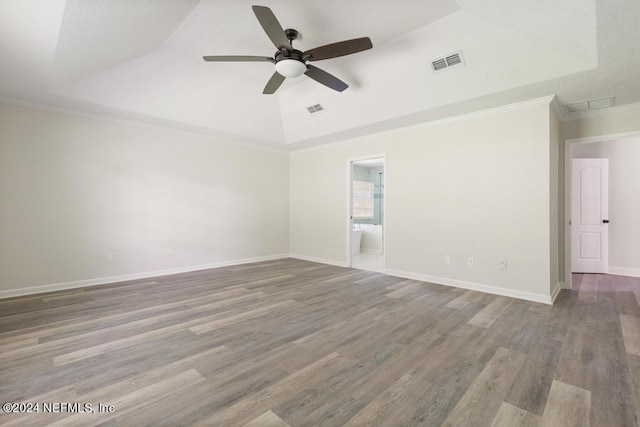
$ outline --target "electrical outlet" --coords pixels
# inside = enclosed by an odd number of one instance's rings
[[[468,267],[473,267],[474,265],[474,258],[472,257],[468,257],[467,262]]]
[[[447,255],[445,255],[444,259],[444,263],[446,264],[450,264],[451,262],[451,257],[448,253]]]
[[[110,256],[110,261],[113,262],[117,261],[117,257],[115,253],[111,253]]]
[[[175,255],[175,250],[173,248],[169,248],[168,250],[168,254],[171,256]]]
[[[506,260],[500,262],[500,270],[503,271],[507,271],[507,269],[508,265]]]

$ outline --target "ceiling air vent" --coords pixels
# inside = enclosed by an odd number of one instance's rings
[[[586,102],[581,102],[569,104],[565,105],[567,112],[572,113],[574,113],[584,111],[588,111],[589,107],[588,106],[588,102],[584,101]]]
[[[320,104],[317,104],[307,107],[307,109],[311,114],[321,111],[325,110],[324,109]]]
[[[434,71],[438,71],[447,68],[447,64],[445,59],[444,58],[440,58],[442,59],[439,59],[432,61],[432,66]]]
[[[463,52],[459,51],[440,58],[436,58],[431,61],[432,69],[434,72],[438,72],[456,66],[464,64],[462,53]]]
[[[614,106],[614,96],[610,96],[610,97],[595,99],[573,103],[564,105],[567,113],[575,113],[584,112],[602,109],[609,108]]]
[[[462,62],[461,57],[459,53],[455,53],[455,54],[446,57],[445,59],[449,67],[463,63]]]
[[[612,107],[614,104],[614,98],[613,96],[611,97],[604,98],[598,99],[596,99],[588,101],[589,106],[589,110],[593,110],[607,108]]]

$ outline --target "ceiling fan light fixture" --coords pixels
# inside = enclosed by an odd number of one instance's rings
[[[285,77],[293,78],[294,77],[299,77],[307,71],[307,66],[302,62],[298,60],[294,59],[282,59],[275,64],[275,68],[278,73]]]

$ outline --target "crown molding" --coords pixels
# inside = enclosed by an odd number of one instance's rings
[[[189,136],[203,138],[207,140],[225,144],[229,144],[280,153],[289,153],[310,151],[357,142],[369,138],[373,135],[378,136],[391,135],[454,124],[460,122],[472,120],[520,110],[542,105],[550,105],[561,121],[566,121],[566,116],[562,112],[562,107],[558,101],[556,95],[551,95],[533,99],[480,110],[464,114],[447,117],[410,125],[402,126],[386,130],[369,133],[333,142],[310,147],[296,148],[289,144],[283,144],[279,147],[265,141],[254,141],[232,135],[214,135],[212,131],[204,129],[192,129],[189,125],[171,124],[161,119],[150,118],[145,120],[144,118],[138,119],[125,118],[106,113],[87,112],[82,110],[3,97],[0,97],[0,102],[57,113],[120,124],[150,129],[170,131]],[[640,104],[636,107],[640,110]]]
[[[470,113],[462,114],[411,125],[380,131],[358,136],[331,143],[297,149],[292,146],[291,153],[313,151],[320,150],[326,148],[349,144],[369,139],[373,136],[395,135],[425,129],[449,125],[460,122],[472,120],[525,109],[543,105],[550,105],[556,97],[556,95],[551,95],[520,102],[505,105],[476,111]]]
[[[565,142],[567,144],[585,144],[592,143],[609,141],[614,140],[632,138],[640,138],[640,131],[632,131],[630,132],[624,132],[620,133],[599,135],[566,139]]]
[[[279,144],[266,141],[254,140],[250,138],[245,138],[230,134],[205,129],[201,129],[196,126],[178,123],[174,124],[169,121],[159,118],[147,117],[149,118],[126,118],[113,114],[105,113],[91,112],[73,108],[57,106],[45,103],[28,101],[4,97],[0,96],[0,103],[4,103],[9,105],[13,105],[55,113],[112,123],[120,125],[129,126],[153,130],[168,131],[187,136],[201,138],[213,142],[257,149],[271,152],[286,153],[289,151],[283,144],[282,148],[271,144]]]

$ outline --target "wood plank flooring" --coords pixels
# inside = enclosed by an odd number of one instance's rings
[[[38,413],[0,413],[0,425],[121,426],[167,425],[236,426],[581,426],[640,426],[640,279],[600,275],[575,275],[576,290],[563,290],[553,307],[519,300],[355,270],[290,259],[284,259],[136,281],[0,300],[0,402],[39,403]]]

